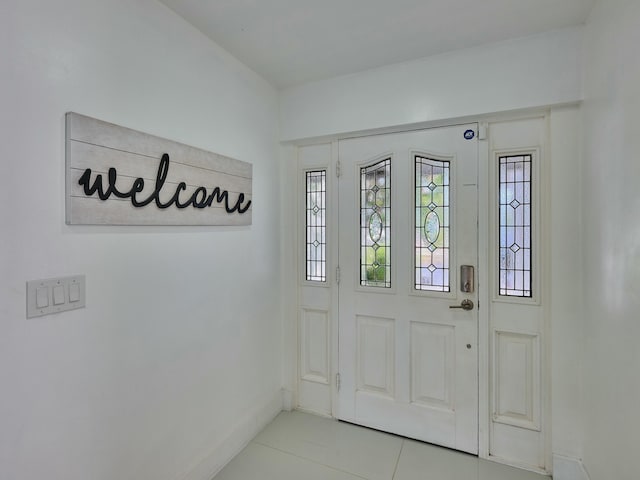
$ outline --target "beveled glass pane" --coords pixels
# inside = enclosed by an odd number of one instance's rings
[[[431,243],[435,244],[439,236],[440,232],[440,221],[438,216],[435,211],[431,211],[426,215],[424,227],[424,231],[426,239]]]
[[[415,276],[414,288],[418,290],[424,290],[446,292],[450,291],[449,280],[449,241],[450,225],[449,221],[450,207],[449,201],[450,193],[450,165],[448,161],[440,161],[416,155],[414,159],[415,173],[415,213],[414,220],[415,242],[415,258],[414,262]]]
[[[369,222],[369,235],[372,242],[377,243],[380,239],[382,235],[382,230],[383,226],[382,223],[382,219],[379,213],[375,212],[371,215]]]
[[[360,262],[361,266],[360,281],[361,286],[391,288],[391,252],[390,248],[391,234],[391,159],[389,158],[360,169]]]
[[[499,251],[498,267],[499,271],[499,296],[532,297],[531,286],[532,282],[531,257],[532,252],[531,237],[532,226],[531,221],[531,187],[532,183],[531,172],[532,154],[504,156],[499,158],[499,223],[498,227],[499,237],[498,247]]]
[[[317,171],[308,171],[305,176],[306,184],[306,281],[326,282],[326,170],[319,170]]]

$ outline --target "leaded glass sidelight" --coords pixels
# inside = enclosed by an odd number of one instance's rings
[[[499,295],[503,296],[524,297],[532,297],[532,227],[531,223],[532,213],[532,200],[531,196],[532,176],[532,155],[499,156]]]
[[[450,163],[446,161],[441,161],[415,155],[415,218],[414,222],[415,240],[415,290],[450,292],[449,277],[450,247]]]
[[[391,252],[390,248],[391,234],[391,159],[389,158],[367,167],[361,168],[360,173],[360,263],[361,267],[360,284],[364,286],[391,288]]]
[[[326,282],[326,170],[306,171],[306,281]]]

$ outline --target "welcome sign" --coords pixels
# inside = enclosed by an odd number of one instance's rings
[[[252,169],[251,164],[75,113],[66,113],[66,224],[103,225],[251,225]]]

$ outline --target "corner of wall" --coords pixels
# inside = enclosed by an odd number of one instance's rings
[[[268,401],[261,405],[257,406],[239,421],[235,429],[227,435],[194,465],[186,472],[178,476],[175,480],[211,480],[238,454],[242,451],[257,434],[263,429],[282,411],[283,403],[283,397],[282,390],[277,390]]]
[[[297,147],[290,145],[280,145],[280,197],[281,225],[280,248],[281,256],[280,265],[282,289],[281,294],[282,329],[281,368],[284,408],[288,410],[296,405],[297,347],[297,262],[296,227],[297,223],[296,194],[296,173]]]
[[[553,455],[553,480],[591,480],[585,469],[580,459],[561,456],[562,455]]]

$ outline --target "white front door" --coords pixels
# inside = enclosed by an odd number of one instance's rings
[[[340,385],[337,414],[340,419],[472,453],[478,453],[478,351],[477,276],[468,278],[461,275],[461,266],[469,266],[466,272],[478,266],[477,237],[477,124],[342,140],[338,146],[340,167],[339,190],[339,363]],[[463,303],[471,309],[459,308]]]

